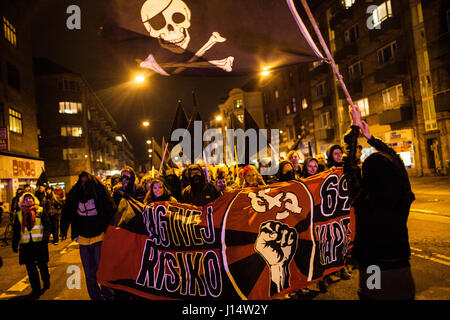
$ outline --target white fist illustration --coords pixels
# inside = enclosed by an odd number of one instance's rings
[[[267,221],[260,225],[260,231],[255,244],[255,249],[264,259],[269,266],[271,275],[271,285],[270,294],[272,295],[281,291],[289,287],[289,264],[293,257],[297,247],[297,231],[285,224],[274,221]]]

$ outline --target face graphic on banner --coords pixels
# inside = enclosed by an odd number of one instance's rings
[[[147,0],[141,8],[141,15],[142,21],[151,37],[158,39],[160,46],[177,54],[183,54],[187,49],[191,40],[191,36],[189,32],[191,25],[191,10],[182,0]],[[179,63],[158,64],[151,53],[139,66],[150,69],[163,75],[169,75],[163,68],[176,67],[177,69],[171,73],[175,74],[180,72],[186,68],[219,68],[227,72],[231,72],[233,68],[234,57],[230,56],[222,59],[195,62],[201,57],[217,43],[227,41],[217,32],[213,32],[209,39],[188,61]]]

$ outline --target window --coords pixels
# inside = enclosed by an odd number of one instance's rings
[[[392,16],[391,0],[388,0],[379,5],[373,12],[372,15],[373,15],[374,27],[375,27],[385,20]]]
[[[76,92],[80,91],[80,89],[79,82],[74,80],[69,80],[65,79],[63,80],[59,80],[58,83],[58,89],[63,90],[78,91]]]
[[[359,29],[358,24],[355,24],[355,25],[348,29],[344,32],[345,44],[357,42],[356,41],[358,38],[359,40]]]
[[[435,108],[434,106],[433,99],[431,98],[426,98],[422,100],[424,116],[425,120],[425,127],[426,131],[433,130],[437,129],[437,125]]]
[[[3,17],[4,35],[5,38],[15,47],[17,46],[16,37],[16,30],[15,28],[6,17]]]
[[[363,74],[362,62],[360,61],[357,62],[349,66],[348,70],[349,74],[349,80],[355,80],[360,79]]]
[[[17,90],[18,91],[20,91],[20,73],[18,69],[13,65],[9,63],[7,63],[7,77],[8,85]]]
[[[347,9],[351,7],[355,2],[357,0],[341,0],[342,7],[343,5],[345,9]]]
[[[80,126],[62,126],[61,129],[61,136],[77,137],[81,137],[82,135],[82,127]]]
[[[359,100],[354,103],[358,106],[361,112],[361,116],[365,117],[366,116],[369,114],[369,107],[368,98],[364,98]]]
[[[383,104],[385,109],[390,109],[394,107],[399,104],[401,96],[402,97],[403,97],[403,93],[402,84],[398,84],[398,85],[388,88],[382,91],[383,100]]]
[[[316,97],[320,97],[326,95],[326,91],[325,82],[322,82],[315,87],[315,91]]]
[[[240,109],[243,105],[243,100],[241,99],[236,99],[234,102],[235,107],[236,109]]]
[[[319,115],[319,128],[323,129],[325,128],[329,128],[330,126],[330,112],[324,112]]]
[[[63,160],[81,160],[89,158],[84,148],[66,148],[68,149],[63,149]]]
[[[20,134],[24,133],[23,132],[22,124],[23,125],[22,113],[21,113],[17,111],[12,108],[9,108],[9,130],[16,133]]]
[[[307,109],[308,105],[307,100],[306,98],[303,98],[302,103],[302,108],[303,110]]]
[[[296,100],[293,96],[291,99],[292,112],[295,113],[297,112],[297,105]]]
[[[278,90],[275,89],[274,93],[275,99],[278,99],[279,98],[279,94]]]
[[[378,61],[379,65],[382,65],[386,63],[395,59],[395,54],[397,50],[397,45],[396,41],[394,41],[389,44],[378,50],[377,53]]]
[[[70,114],[74,114],[81,113],[82,111],[82,105],[81,103],[73,102],[59,102],[59,113]]]
[[[286,115],[290,115],[291,113],[291,109],[289,105],[286,105],[285,107]]]

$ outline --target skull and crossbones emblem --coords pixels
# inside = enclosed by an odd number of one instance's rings
[[[191,25],[191,11],[187,5],[181,0],[147,0],[141,8],[141,16],[143,24],[151,37],[158,39],[160,46],[177,54],[183,54],[186,50],[191,40],[191,36],[189,32]],[[176,74],[187,68],[208,68],[215,67],[220,68],[228,72],[232,71],[234,57],[230,56],[220,60],[200,61],[195,61],[201,57],[217,43],[225,42],[226,40],[217,32],[213,32],[208,41],[196,52],[192,58],[185,62],[175,63],[158,64],[151,53],[146,60],[141,62],[139,66],[151,69],[163,75],[169,75],[163,68],[178,68],[171,74]]]

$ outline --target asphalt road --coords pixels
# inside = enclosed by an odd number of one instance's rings
[[[412,251],[411,266],[416,288],[416,300],[450,300],[450,177],[433,177],[429,178],[411,178],[413,190],[416,196],[416,200],[413,204],[408,222],[409,238]],[[88,300],[89,296],[87,292],[77,243],[66,240],[57,245],[49,244],[50,261],[49,266],[51,277],[51,288],[41,296],[40,300]],[[0,243],[0,255],[3,260],[3,266],[0,270],[0,300],[23,300],[31,291],[25,267],[18,264],[18,254],[13,253],[10,246]],[[313,285],[309,295],[302,298],[317,300],[357,300],[358,276],[358,270],[353,270],[351,279],[337,281],[331,284],[326,293],[321,293]],[[80,270],[80,287],[76,289],[73,270]],[[0,231],[2,235],[3,227]]]

